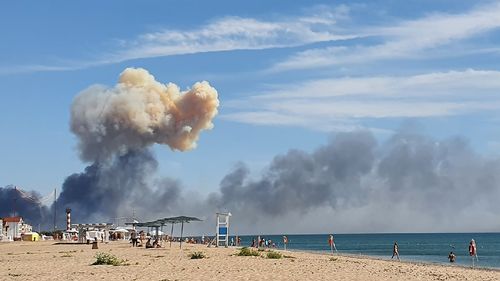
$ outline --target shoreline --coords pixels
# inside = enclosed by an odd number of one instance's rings
[[[92,250],[91,245],[72,244],[56,244],[48,242],[22,242],[0,243],[0,280],[92,280],[96,279],[117,280],[291,280],[325,280],[333,277],[337,280],[373,280],[377,281],[400,280],[410,281],[431,280],[500,280],[500,271],[486,268],[475,268],[406,261],[394,261],[375,258],[371,256],[320,253],[295,250],[274,250],[286,256],[280,259],[268,259],[265,252],[259,252],[259,256],[236,256],[240,247],[217,248],[199,244],[184,244],[181,250],[177,244],[170,249],[164,242],[165,248],[149,249],[133,247],[126,241],[111,242],[107,244],[99,243],[99,250]],[[123,266],[100,265],[96,266],[90,265],[95,262],[97,253],[108,253],[127,261]],[[200,259],[191,259],[190,254],[201,251],[207,257]]]
[[[400,255],[401,261],[388,259],[384,258],[380,256],[376,256],[363,254],[356,254],[336,253],[332,255],[331,253],[327,253],[324,251],[304,250],[296,249],[287,249],[286,251],[283,249],[279,249],[267,248],[270,250],[274,250],[282,252],[291,252],[306,253],[311,254],[328,256],[333,257],[338,256],[350,258],[358,258],[363,259],[383,261],[390,262],[398,262],[411,264],[422,265],[432,265],[455,268],[456,267],[469,269],[480,270],[484,270],[495,271],[500,272],[500,267],[475,266],[475,267],[465,265],[457,263],[453,264],[444,263],[428,261],[424,261],[408,259],[402,259],[405,257]],[[238,246],[237,248],[241,248],[244,246]]]
[[[307,250],[289,250],[277,249],[277,251],[284,252],[291,252],[306,253],[316,255],[320,255],[332,257],[340,256],[341,257],[360,259],[374,260],[386,262],[390,262],[405,263],[409,264],[426,266],[427,265],[439,266],[453,268],[462,268],[467,269],[478,270],[493,271],[500,272],[500,267],[496,267],[476,266],[475,267],[463,265],[458,263],[452,264],[443,263],[427,261],[418,261],[420,260],[403,259],[402,257],[400,261],[396,260],[392,260],[389,258],[386,259],[379,256],[375,256],[362,254],[352,254],[338,253],[332,254],[321,251]],[[275,250],[274,248],[269,250]]]

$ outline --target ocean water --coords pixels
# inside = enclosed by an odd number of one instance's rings
[[[397,241],[401,260],[445,264],[449,265],[448,255],[452,250],[457,257],[454,265],[472,266],[471,258],[468,253],[468,246],[471,239],[476,240],[479,261],[475,266],[489,268],[500,268],[500,233],[417,233],[413,234],[408,233],[404,234],[335,234],[335,243],[339,253],[351,255],[365,255],[385,259],[390,259],[392,255],[392,248],[394,241]],[[328,234],[300,235],[289,235],[285,234],[289,240],[287,250],[297,250],[329,253]],[[269,239],[276,243],[278,248],[283,249],[282,235],[261,235],[262,238]],[[250,246],[256,235],[251,236],[240,236],[242,240],[242,246]]]

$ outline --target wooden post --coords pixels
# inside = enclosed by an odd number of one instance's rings
[[[172,245],[173,233],[174,223],[172,223],[170,237],[170,249]]]
[[[184,221],[182,221],[181,224],[181,228],[180,243],[180,248],[182,248],[182,241],[183,231],[183,227]]]

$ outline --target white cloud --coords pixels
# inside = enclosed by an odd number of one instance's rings
[[[225,108],[232,108],[235,112],[222,116],[226,119],[239,122],[262,125],[291,125],[323,130],[344,130],[341,128],[360,126],[357,122],[363,118],[400,118],[448,116],[500,109],[500,98],[497,93],[500,88],[500,71],[488,71],[466,70],[408,76],[338,78],[308,81],[303,83],[272,86],[265,94],[251,96],[250,98],[225,103]]]
[[[464,96],[474,97],[474,93],[480,94],[484,97],[486,95],[497,95],[500,88],[500,71],[478,70],[469,69],[464,71],[435,72],[410,76],[384,76],[362,77],[347,77],[331,79],[320,79],[302,82],[291,85],[280,85],[272,86],[271,90],[267,91],[260,95],[253,97],[258,99],[293,98],[320,98],[350,96],[360,96],[365,95],[369,97],[398,97],[402,98],[417,97],[422,97],[453,96],[456,98],[460,96]]]
[[[126,49],[115,54],[112,60],[121,61],[132,59],[197,53],[219,51],[242,50],[254,50],[298,46],[311,43],[355,38],[357,35],[346,34],[336,27],[336,19],[337,13],[323,13],[314,17],[308,16],[279,21],[264,21],[252,18],[230,17],[223,18],[192,30],[176,30],[168,29],[142,35],[132,42],[125,43]]]
[[[120,39],[115,41],[120,43],[116,50],[109,52],[104,52],[101,57],[84,61],[73,61],[69,64],[55,65],[30,65],[0,66],[0,74],[24,73],[28,72],[73,70],[137,59],[222,51],[247,50],[257,50],[300,46],[312,43],[350,39],[358,37],[358,35],[348,33],[337,26],[337,21],[348,18],[349,10],[347,6],[341,5],[334,8],[324,7],[313,9],[313,13],[309,13],[303,16],[294,17],[278,20],[260,20],[255,18],[231,17],[225,17],[217,19],[189,30],[181,29],[164,29],[154,32],[138,35],[135,39],[129,40]]]
[[[278,63],[271,68],[272,71],[278,71],[321,67],[335,65],[366,63],[371,61],[419,57],[428,56],[428,51],[438,47],[442,47],[500,28],[500,3],[482,7],[460,14],[435,14],[415,20],[401,22],[393,26],[369,28],[368,30],[355,32],[381,37],[383,42],[376,45],[366,45],[331,47],[312,49],[297,53],[284,61]]]

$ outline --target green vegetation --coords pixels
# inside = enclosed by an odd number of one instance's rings
[[[124,265],[128,265],[125,260],[118,259],[117,257],[111,254],[107,253],[102,253],[102,252],[96,254],[96,261],[91,265],[110,265],[117,266]]]
[[[247,247],[243,247],[245,248],[241,248],[239,252],[236,254],[239,256],[260,256],[259,252],[256,251]]]
[[[201,252],[195,252],[191,254],[190,253],[190,258],[193,259],[201,259],[206,258],[206,256],[203,252],[199,251]]]
[[[280,259],[284,256],[281,253],[272,251],[268,251],[270,252],[267,252],[267,258],[270,259]]]

